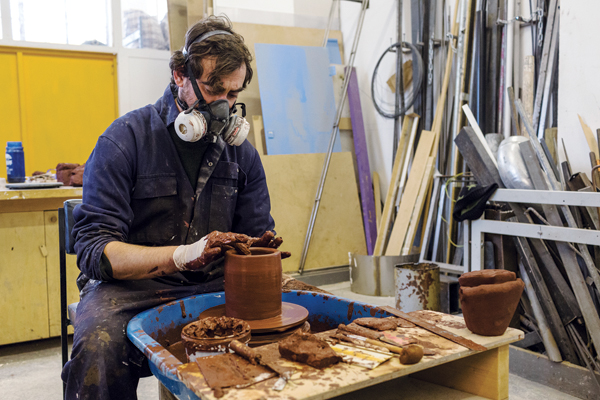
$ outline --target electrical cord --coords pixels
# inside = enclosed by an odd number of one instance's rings
[[[397,118],[406,113],[406,112],[414,103],[416,98],[419,94],[424,78],[424,64],[419,51],[413,44],[406,42],[398,42],[389,46],[381,56],[378,61],[373,72],[371,86],[371,96],[375,107],[379,114],[387,118]],[[399,110],[397,114],[393,112],[389,112],[385,110],[378,104],[378,100],[376,94],[376,79],[378,70],[381,63],[387,53],[395,51],[402,51],[402,46],[410,48],[412,54],[413,66],[413,78],[411,95],[407,101],[406,99],[404,109]],[[391,103],[380,100],[379,102],[389,105]],[[415,66],[415,60],[416,62],[416,69]]]

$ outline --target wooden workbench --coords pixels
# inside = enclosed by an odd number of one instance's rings
[[[82,198],[82,188],[68,187],[46,189],[6,190],[4,179],[0,179],[0,268],[0,285],[2,292],[0,299],[0,314],[3,318],[0,333],[0,345],[39,339],[60,335],[59,247],[58,226],[58,210],[66,199]],[[67,261],[68,302],[76,302],[79,298],[75,280],[78,274],[74,256],[68,256]]]
[[[415,378],[491,399],[508,399],[508,386],[509,368],[508,357],[509,351],[508,344],[523,338],[523,332],[510,328],[500,337],[485,337],[473,334],[466,328],[461,317],[431,312],[423,312],[421,316],[451,332],[456,333],[488,348],[485,352],[476,352],[419,328],[397,328],[398,333],[414,338],[427,347],[434,348],[438,354],[424,357],[419,363],[412,365],[401,365],[397,356],[372,370],[343,363],[322,370],[318,370],[303,364],[286,361],[286,365],[293,366],[298,369],[282,392],[271,390],[276,377],[247,388],[226,390],[223,400],[280,399],[327,399],[410,375]],[[201,398],[209,400],[215,399],[212,391],[203,379],[183,379],[185,384]],[[195,376],[202,377],[198,369]]]

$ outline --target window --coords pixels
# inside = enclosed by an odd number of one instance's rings
[[[121,0],[123,28],[123,46],[129,48],[149,48],[163,50],[169,50],[168,18],[167,17],[167,0]]]
[[[10,0],[12,35],[14,40],[79,45],[84,44],[110,46],[109,40],[110,36],[109,13],[110,9],[108,0]]]

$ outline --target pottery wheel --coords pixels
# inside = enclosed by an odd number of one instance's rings
[[[309,314],[307,309],[299,305],[282,301],[282,313],[278,316],[270,318],[258,320],[245,320],[250,326],[252,334],[257,333],[282,332],[299,325],[305,322]],[[200,314],[199,318],[216,317],[225,316],[225,303],[206,310]]]
[[[305,324],[309,324],[306,322],[298,326],[293,327],[287,330],[282,332],[260,333],[251,336],[251,338],[248,344],[251,347],[255,347],[279,341],[284,339],[298,331],[303,331]],[[310,325],[308,325],[308,329],[310,330]]]

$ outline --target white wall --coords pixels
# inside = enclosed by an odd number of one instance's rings
[[[218,15],[222,13],[226,14],[232,21],[237,22],[273,25],[323,29],[326,27],[332,0],[255,0],[251,1],[245,0],[214,0],[214,14]],[[339,29],[339,23],[338,14],[336,13],[333,20],[332,29]]]
[[[560,139],[564,139],[568,156],[573,172],[586,172],[589,178],[591,169],[588,155],[589,151],[577,114],[581,115],[589,127],[596,133],[596,129],[600,127],[600,53],[598,49],[597,41],[600,36],[600,25],[597,20],[600,15],[600,3],[596,0],[579,0],[577,1],[562,1],[560,7],[559,65],[558,124],[559,149],[561,148]],[[561,162],[565,158],[560,150]]]
[[[170,52],[166,51],[143,49],[122,49],[117,53],[119,90],[119,110],[121,115],[151,103],[155,103],[163,94],[170,81],[170,70],[169,66]]]

